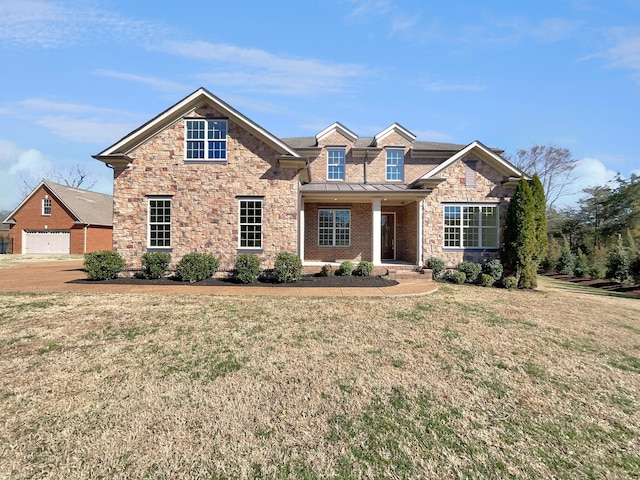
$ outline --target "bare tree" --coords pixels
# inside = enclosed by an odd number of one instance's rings
[[[570,150],[551,144],[547,145],[535,145],[527,150],[518,150],[515,155],[508,156],[509,160],[528,175],[537,174],[543,185],[547,203],[547,212],[551,209],[559,198],[574,193],[569,190],[570,185],[578,178],[574,172],[577,162]]]
[[[21,194],[25,197],[44,179],[75,188],[91,189],[96,183],[96,179],[92,178],[82,165],[76,164],[75,166],[64,170],[60,169],[56,170],[50,168],[43,170],[41,178],[37,179],[34,176],[30,178],[22,177]]]

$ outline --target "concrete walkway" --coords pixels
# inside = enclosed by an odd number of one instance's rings
[[[104,284],[86,282],[70,283],[79,280],[86,279],[82,258],[74,260],[19,262],[0,269],[0,292],[77,292],[100,293],[142,293],[165,294],[200,294],[230,296],[280,296],[284,297],[299,296],[303,297],[358,296],[409,296],[429,294],[437,290],[435,282],[421,279],[411,280],[400,279],[398,285],[387,287],[351,287],[347,288],[329,287],[297,287],[225,286],[199,286],[177,283],[173,285],[126,285]]]

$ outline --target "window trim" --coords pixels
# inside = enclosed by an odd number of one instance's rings
[[[227,118],[184,118],[184,159],[186,163],[226,163],[228,160],[228,133],[229,123]],[[189,138],[189,122],[195,122],[203,124],[199,130],[203,130],[203,138]],[[189,142],[201,142],[203,143],[202,150],[202,157],[189,157],[189,152],[196,150],[189,147]],[[211,129],[209,125],[215,122],[224,122],[225,126],[225,134],[224,138],[215,138],[216,133],[221,129]],[[221,149],[216,149],[216,143],[223,144],[224,153],[224,157],[215,158],[215,152]]]
[[[343,147],[331,147],[327,149],[327,172],[326,170],[327,177],[327,181],[346,181],[346,149]],[[331,152],[342,152],[341,162],[336,164],[337,163],[330,163],[330,157]],[[332,165],[334,167],[341,167],[341,178],[331,178],[331,173],[330,175]]]
[[[403,148],[386,148],[385,174],[385,181],[392,182],[404,182],[404,161],[405,153]],[[401,155],[398,164],[390,164],[389,161],[390,160],[389,153],[400,153]],[[389,171],[390,168],[399,169],[399,178],[390,178]]]
[[[260,252],[263,250],[264,240],[264,197],[237,197],[238,203],[238,239],[237,246],[238,250],[242,250],[243,252],[250,251],[256,251]],[[258,202],[260,205],[260,222],[256,223],[242,222],[242,202]],[[259,234],[259,246],[254,245],[248,246],[242,246],[242,240],[243,228],[250,225],[259,225],[260,229]]]
[[[41,205],[41,215],[44,216],[51,216],[52,210],[52,203],[50,198],[49,198],[47,194],[42,200]],[[48,208],[48,212],[47,214],[47,210]]]
[[[351,246],[351,228],[352,220],[351,209],[347,207],[319,207],[317,211],[318,213],[318,220],[317,243],[320,248],[342,248]],[[339,229],[346,230],[347,238],[347,244],[336,244],[336,231],[340,228],[336,226],[336,212],[347,212],[349,216],[348,221],[348,227]],[[331,227],[321,227],[321,211],[328,211],[332,212],[332,223]],[[321,231],[331,228],[331,244],[326,245],[321,243]]]
[[[171,250],[173,243],[173,234],[172,230],[173,218],[173,200],[171,196],[149,196],[147,199],[147,248],[154,250]],[[157,201],[169,201],[169,222],[154,222],[153,225],[169,225],[168,234],[169,232],[169,245],[152,245],[152,241],[151,234],[152,230],[151,213],[151,203]],[[166,206],[161,207],[166,209]],[[154,240],[157,242],[157,238]]]
[[[500,205],[497,203],[447,203],[443,205],[442,214],[442,245],[445,250],[498,250],[500,245]],[[480,212],[479,221],[477,226],[464,226],[464,207],[476,207],[480,208]],[[459,210],[460,226],[451,225],[447,225],[445,216],[447,207],[457,207]],[[482,221],[483,208],[495,208],[496,226],[491,225],[487,227],[483,226]],[[484,228],[490,228],[495,229],[495,234],[496,242],[495,246],[482,246],[482,233]],[[477,228],[478,234],[478,246],[464,246],[465,231],[471,228]],[[446,232],[447,228],[456,228],[460,229],[458,233],[459,237],[460,245],[446,245]]]

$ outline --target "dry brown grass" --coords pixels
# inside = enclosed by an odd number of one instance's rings
[[[427,297],[322,299],[83,294],[0,294],[0,475],[4,478],[503,478],[624,478],[640,476],[640,301],[561,290],[543,278],[541,291],[526,292],[443,285],[438,293]]]
[[[34,254],[2,254],[0,257],[0,269],[13,267],[19,264],[24,263],[62,261],[75,260],[84,258],[83,255],[74,255],[54,254],[48,255],[42,254],[38,255]]]

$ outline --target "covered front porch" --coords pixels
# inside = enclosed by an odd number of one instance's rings
[[[339,264],[343,261],[370,261],[377,267],[417,266],[423,263],[423,201],[428,192],[424,190],[407,190],[406,186],[330,184],[303,185],[300,193],[299,210],[299,254],[305,266],[321,266],[327,264]]]

